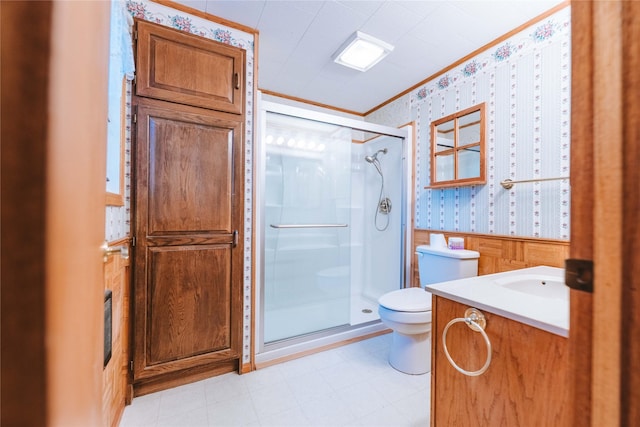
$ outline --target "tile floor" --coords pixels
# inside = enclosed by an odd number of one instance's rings
[[[387,358],[392,334],[387,334],[255,371],[244,375],[232,373],[152,394],[135,398],[132,405],[126,407],[120,425],[122,427],[147,426],[315,426],[429,426],[430,374],[414,376],[399,373],[388,365]]]

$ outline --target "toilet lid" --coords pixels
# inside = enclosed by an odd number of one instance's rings
[[[378,301],[380,305],[390,310],[408,312],[415,312],[430,311],[432,308],[432,293],[426,292],[423,288],[413,287],[411,288],[401,289],[387,293],[380,297]]]

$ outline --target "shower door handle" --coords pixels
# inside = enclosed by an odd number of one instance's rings
[[[271,224],[269,227],[279,229],[300,228],[333,228],[348,227],[348,224]]]

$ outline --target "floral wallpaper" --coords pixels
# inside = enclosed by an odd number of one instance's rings
[[[124,206],[106,206],[105,231],[105,240],[111,242],[128,237],[131,233],[131,155],[132,143],[131,120],[131,110],[132,88],[131,81],[127,80],[125,92],[125,129],[124,133],[125,137],[124,174],[124,195],[123,193]]]
[[[436,77],[410,93],[411,117],[388,117],[384,120],[398,125],[416,119],[417,146],[415,164],[415,216],[417,228],[568,240],[570,227],[570,188],[568,179],[518,184],[506,191],[499,183],[505,179],[520,180],[569,177],[570,167],[570,8],[567,7],[465,62],[459,67]],[[483,102],[486,106],[486,152],[487,184],[443,189],[429,189],[430,169],[430,124],[433,120]],[[401,111],[389,105],[385,112]]]
[[[206,20],[202,18],[192,16],[176,10],[153,3],[149,1],[127,1],[127,8],[133,17],[160,24],[179,30],[244,49],[253,54],[254,44],[253,35]]]
[[[436,91],[445,89],[463,79],[476,75],[483,70],[493,67],[512,58],[525,55],[536,49],[540,49],[544,46],[544,42],[552,42],[560,36],[568,37],[570,32],[570,11],[568,7],[551,17],[545,22],[522,32],[501,44],[496,48],[492,48],[475,57],[458,69],[437,77],[433,81],[414,92],[412,102],[423,100]]]

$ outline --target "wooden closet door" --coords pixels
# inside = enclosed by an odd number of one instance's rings
[[[137,121],[135,225],[136,231],[135,264],[135,328],[134,381],[197,366],[239,358],[241,353],[241,311],[242,245],[237,232],[242,228],[242,134],[243,124],[237,116],[163,102],[138,98]]]
[[[244,105],[244,86],[243,82],[245,58],[245,50],[148,22],[137,21],[137,70],[136,95],[238,114],[242,114]]]

